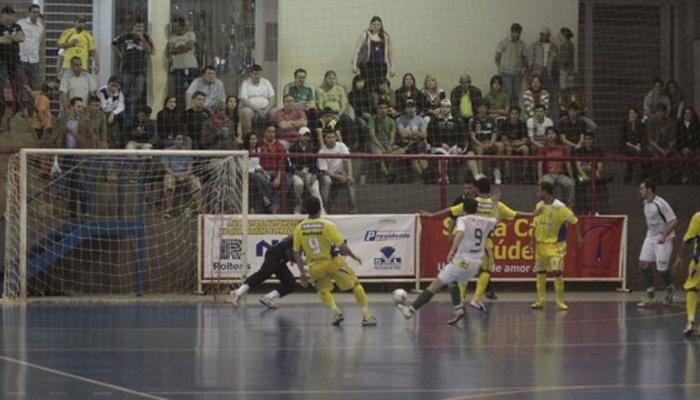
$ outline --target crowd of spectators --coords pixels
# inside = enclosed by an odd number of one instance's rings
[[[95,79],[99,61],[94,40],[82,17],[75,17],[74,26],[60,34],[61,62],[60,85],[37,83],[38,48],[44,33],[39,6],[31,5],[27,18],[17,22],[11,7],[0,10],[0,85],[13,77],[14,69],[23,90],[19,99],[32,114],[32,127],[45,146],[71,148],[184,149],[250,150],[253,161],[250,172],[251,211],[280,213],[281,200],[287,193],[296,212],[307,193],[321,197],[325,209],[330,210],[335,189],[346,189],[346,212],[357,210],[352,160],[287,156],[296,153],[342,154],[357,153],[379,154],[491,155],[510,156],[504,161],[469,160],[463,168],[476,178],[492,174],[495,184],[526,182],[530,179],[549,181],[564,188],[567,203],[574,202],[574,185],[601,178],[604,166],[590,163],[540,162],[536,171],[512,167],[518,155],[562,156],[603,154],[593,143],[598,127],[589,114],[587,96],[575,73],[573,31],[563,27],[555,41],[548,27],[540,30],[538,40],[528,46],[521,40],[522,26],[513,23],[508,36],[497,44],[494,58],[497,72],[490,80],[487,92],[474,85],[469,74],[463,73],[448,93],[431,74],[425,75],[420,86],[415,74],[405,73],[395,91],[387,77],[394,77],[393,42],[379,17],[372,18],[369,27],[359,35],[352,56],[353,79],[348,92],[339,82],[338,73],[328,69],[318,87],[309,86],[307,70],[296,68],[292,81],[283,87],[280,109],[276,109],[277,93],[259,65],[251,65],[236,95],[228,93],[214,66],[199,66],[195,54],[198,39],[183,17],[174,19],[166,49],[156,49],[141,19],[134,19],[128,31],[116,37],[111,44],[119,61],[119,73],[100,86]],[[700,126],[696,112],[685,104],[677,83],[655,79],[639,110],[631,107],[621,129],[622,153],[632,156],[672,157],[697,155],[700,148]],[[383,159],[362,166],[362,176],[375,163],[381,181],[395,183],[399,174],[448,183],[451,176],[443,169],[448,163]],[[173,85],[154,121],[145,97],[149,59],[158,50],[169,54]],[[166,193],[179,181],[189,184],[191,191],[201,192],[201,180],[186,176],[193,172],[181,158],[164,163]],[[61,106],[61,117],[54,119],[48,111],[48,100],[58,92]],[[649,169],[630,162],[624,180],[631,181],[637,168],[646,176]],[[696,178],[688,174],[674,177],[683,183]]]

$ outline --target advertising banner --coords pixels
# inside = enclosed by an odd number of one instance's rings
[[[200,221],[201,234],[200,239],[200,279],[204,282],[214,280],[237,279],[257,271],[262,264],[266,250],[291,233],[302,217],[297,215],[250,215],[248,219],[249,233],[247,239],[247,249],[241,235],[241,220],[239,216],[231,215],[203,215]],[[417,258],[417,217],[413,215],[365,215],[335,216],[323,217],[335,223],[353,251],[363,260],[361,265],[350,259],[347,261],[359,277],[414,277]],[[243,259],[244,251],[248,259],[248,265],[244,266]],[[291,268],[292,272],[297,274],[296,268]]]
[[[567,254],[565,260],[564,275],[568,278],[594,281],[599,279],[614,280],[623,277],[621,251],[623,243],[624,217],[592,216],[583,216],[578,219],[585,239],[585,244],[579,248],[576,242],[576,235],[573,229],[567,231]],[[499,223],[493,233],[495,265],[493,269],[493,278],[514,279],[535,279],[534,254],[525,246],[530,240],[531,219],[518,219]],[[437,219],[421,218],[421,252],[420,256],[421,278],[434,278],[445,263],[450,244],[444,232],[443,220]]]

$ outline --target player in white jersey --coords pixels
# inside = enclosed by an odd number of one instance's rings
[[[487,239],[497,224],[499,216],[498,207],[494,207],[494,217],[485,217],[477,215],[478,202],[472,198],[466,198],[463,202],[464,215],[457,218],[455,229],[456,233],[446,260],[447,264],[440,272],[438,276],[416,299],[411,305],[398,304],[399,311],[409,320],[418,309],[430,301],[434,294],[450,283],[466,283],[474,276],[481,266],[483,260],[485,245]],[[463,317],[465,308],[464,303],[456,309],[455,317],[448,322],[453,325]]]
[[[656,184],[646,179],[640,184],[639,191],[641,196],[644,200],[644,213],[648,229],[639,258],[639,263],[646,293],[646,299],[638,304],[638,307],[647,307],[653,304],[655,293],[654,280],[655,282],[654,264],[663,281],[666,288],[665,303],[672,304],[675,289],[672,283],[671,271],[669,266],[673,248],[674,230],[678,222],[675,213],[668,203],[656,194]]]

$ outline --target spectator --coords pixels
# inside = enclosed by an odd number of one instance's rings
[[[202,128],[203,147],[207,149],[220,150],[233,150],[236,131],[236,126],[235,121],[231,120],[227,111],[226,103],[221,102],[213,106],[212,116],[204,121]]]
[[[266,171],[261,167],[260,163],[259,150],[257,146],[257,135],[254,133],[248,133],[244,139],[243,144],[243,149],[248,150],[250,155],[249,182],[249,213],[254,213],[263,211],[270,214],[272,203],[272,189],[269,177]]]
[[[122,115],[125,109],[125,101],[123,92],[120,90],[119,79],[115,76],[111,76],[108,80],[108,84],[100,88],[97,92],[97,96],[100,102],[100,108],[106,116],[108,142],[111,148],[121,148],[124,146],[121,136],[120,128],[122,120]]]
[[[174,192],[177,184],[187,184],[192,196],[196,212],[203,212],[201,205],[202,201],[201,186],[200,180],[193,171],[194,160],[189,156],[180,156],[170,155],[162,157],[162,163],[165,174],[163,182],[164,190],[164,217],[170,218],[172,214],[173,200]],[[186,144],[186,138],[184,134],[178,133],[174,138],[173,146],[166,148],[166,150],[177,151],[187,149]]]
[[[566,88],[562,89],[559,94],[559,101],[560,115],[566,115],[571,104],[577,104],[579,109],[579,118],[585,122],[588,130],[594,133],[597,131],[597,124],[590,118],[585,115],[588,110],[585,92],[581,86],[577,84],[577,76],[573,73],[569,73],[567,76],[567,83]]]
[[[382,102],[378,104],[377,115],[371,118],[368,125],[370,141],[370,153],[377,154],[392,154],[397,153],[397,147],[395,143],[396,137],[396,124],[394,119],[388,115],[389,107],[387,103]],[[389,167],[390,163],[383,159],[380,162],[381,171],[388,183],[393,183],[394,177],[390,172]]]
[[[82,62],[80,57],[76,56],[71,59],[71,73],[65,73],[61,79],[59,88],[61,104],[64,110],[69,109],[69,99],[77,97],[86,102],[89,97],[95,94],[97,88],[93,75],[83,71]]]
[[[181,109],[178,104],[177,96],[175,94],[171,94],[166,97],[162,110],[158,112],[156,120],[157,124],[157,131],[159,139],[159,144],[158,148],[162,149],[173,146],[175,138],[179,133],[183,133],[183,125]],[[189,143],[187,148],[191,148],[191,138]]]
[[[591,180],[595,179],[596,184],[601,190],[603,185],[609,181],[605,176],[607,175],[602,161],[576,161],[576,168],[578,181],[581,184],[580,199],[579,203],[588,204],[588,200],[590,196],[590,184]],[[603,153],[601,149],[595,145],[594,133],[590,132],[585,132],[583,136],[583,143],[581,147],[575,151],[575,155],[583,157],[602,157]],[[590,213],[595,210],[581,205],[578,209],[586,213]],[[595,164],[595,171],[593,168]]]
[[[139,15],[132,21],[131,32],[116,37],[112,42],[112,47],[119,58],[120,62],[120,72],[126,100],[126,119],[132,120],[139,106],[145,105],[145,95],[147,71],[149,58],[154,52],[154,46],[152,40],[145,32],[145,25],[143,20]]]
[[[16,23],[21,27],[25,40],[19,43],[19,58],[18,79],[22,86],[28,86],[33,90],[38,89],[38,84],[40,61],[40,56],[39,52],[41,44],[44,42],[44,35],[45,29],[40,19],[41,15],[40,6],[37,4],[30,4],[28,8],[28,16]],[[27,96],[28,93],[21,92],[21,96],[22,108],[27,111],[31,109],[31,98]]]
[[[681,119],[677,122],[676,135],[677,140],[676,145],[679,154],[684,157],[698,157],[700,154],[700,122],[697,114],[693,108],[688,106],[683,109]],[[684,167],[684,174],[681,175],[681,183],[686,184],[690,182],[697,183],[700,174],[695,167],[689,175]]]
[[[245,133],[251,131],[254,120],[262,120],[263,124],[267,122],[273,109],[275,102],[275,92],[271,83],[266,79],[262,77],[263,68],[255,63],[249,68],[250,77],[242,82],[239,94],[240,105],[239,108],[242,129]]]
[[[149,150],[153,149],[154,145],[158,140],[155,124],[150,118],[153,110],[148,106],[143,106],[137,113],[136,120],[131,125],[129,130],[130,134],[130,139],[126,145],[126,149],[133,150]]]
[[[497,153],[506,155],[510,157],[515,153],[525,156],[529,155],[528,137],[526,124],[521,120],[521,111],[520,107],[516,105],[511,105],[509,113],[509,118],[501,122],[498,131],[499,138],[496,144]],[[508,160],[505,164],[506,176],[510,177],[514,177],[514,172],[511,168],[511,164]],[[517,168],[516,170],[521,181],[524,176],[525,168]]]
[[[390,77],[394,77],[392,44],[389,33],[384,30],[382,21],[380,17],[374,16],[370,22],[369,29],[362,32],[359,37],[353,50],[352,65],[352,70],[353,74],[359,73],[365,80],[370,90],[373,90],[386,78],[388,70]]]
[[[351,148],[356,148],[358,144],[358,140],[353,128],[352,120],[347,113],[348,111],[348,102],[345,89],[337,84],[337,74],[333,71],[327,71],[324,76],[324,82],[316,89],[316,100],[318,109],[323,110],[330,107],[336,114],[340,124],[340,128],[343,133],[343,142]]]
[[[427,124],[424,118],[418,115],[418,109],[413,101],[409,100],[406,104],[405,112],[397,120],[397,128],[399,139],[399,146],[406,154],[424,154],[427,150]],[[411,160],[411,166],[416,175],[424,178],[424,172],[427,168],[427,160],[414,160]]]
[[[29,92],[34,100],[34,109],[35,111],[30,123],[31,126],[35,131],[40,142],[46,133],[47,134],[53,127],[53,117],[50,111],[50,98],[57,92],[57,88],[53,82],[47,82],[42,85],[41,91],[32,91],[28,85],[23,88]]]
[[[25,37],[21,27],[16,22],[14,11],[10,6],[4,6],[0,11],[0,88],[4,89],[7,84],[9,79],[14,76],[19,60],[19,44],[25,40]],[[0,99],[0,124],[4,118],[6,106],[4,92]]]
[[[579,117],[579,106],[575,103],[571,103],[566,114],[559,122],[559,130],[561,134],[560,141],[564,144],[570,147],[570,152],[579,149],[583,145],[584,133],[588,132],[587,124]]]
[[[342,142],[342,134],[340,130],[340,126],[335,112],[330,108],[326,108],[318,121],[316,130],[318,146],[321,147],[323,146],[325,139],[325,135],[328,133],[335,133],[337,141]]]
[[[547,129],[554,126],[553,120],[545,116],[545,107],[541,104],[534,107],[534,116],[527,119],[526,124],[528,132],[529,141],[531,145],[531,152],[534,154],[537,150],[545,145]]]
[[[502,147],[496,146],[497,134],[495,120],[489,116],[489,107],[488,103],[482,101],[476,105],[477,115],[471,119],[469,127],[472,149],[476,155],[496,154],[501,155],[503,154],[496,151],[504,151]],[[502,173],[500,167],[496,167],[493,172],[494,174],[494,183],[499,186],[502,182]],[[476,177],[481,177],[485,175],[482,160],[476,161],[477,168],[474,175]]]
[[[100,100],[94,95],[89,97],[88,102],[78,123],[78,140],[79,148],[104,149],[108,147],[106,118],[104,114],[101,110]]]
[[[389,115],[395,118],[398,114],[397,110],[395,92],[391,90],[390,81],[387,79],[379,82],[378,86],[373,93],[373,114],[376,114],[377,110],[377,107],[380,102],[386,102],[389,106]]]
[[[372,101],[372,94],[367,87],[365,79],[361,75],[357,75],[353,78],[352,89],[348,95],[348,102],[352,107],[355,115],[354,124],[358,132],[358,148],[362,151],[366,151],[368,143],[369,135],[368,125],[373,108]]]
[[[435,116],[439,113],[440,106],[440,102],[447,98],[444,90],[440,88],[436,79],[431,75],[425,75],[423,88],[421,92],[423,95],[423,115],[426,119],[426,122],[429,123],[431,118]]]
[[[234,149],[240,149],[243,144],[243,138],[241,126],[240,121],[240,116],[238,108],[239,103],[237,97],[233,95],[229,95],[226,100],[226,111],[228,119],[232,121],[232,122],[235,127],[235,134]]]
[[[451,103],[453,108],[452,115],[460,118],[465,126],[469,126],[469,121],[475,113],[475,106],[482,101],[482,94],[481,90],[471,84],[471,78],[469,74],[464,74],[459,79],[459,86],[456,87],[451,91],[450,96]]]
[[[671,102],[664,89],[664,81],[657,77],[652,80],[652,88],[645,97],[643,103],[643,122],[646,122],[646,120],[655,117],[656,107],[659,104],[663,104],[666,108],[666,110],[671,110]]]
[[[522,99],[523,107],[526,118],[531,118],[534,114],[536,105],[542,105],[546,114],[549,109],[550,97],[549,92],[543,89],[540,77],[533,77],[530,85],[530,89],[524,92]]]
[[[463,154],[467,151],[468,143],[467,130],[464,125],[461,118],[454,118],[451,113],[452,107],[450,100],[446,99],[441,101],[439,114],[430,120],[427,130],[428,132],[427,139],[433,154],[453,155]],[[476,175],[478,170],[474,159],[467,162],[472,174]],[[438,163],[439,182],[442,182],[444,172],[442,163]],[[445,183],[449,184],[449,178],[447,178]]]
[[[313,87],[305,86],[307,75],[307,71],[302,68],[294,70],[294,81],[288,84],[284,87],[283,94],[284,96],[289,95],[293,96],[296,106],[302,109],[307,113],[311,110],[316,110],[316,99]]]
[[[170,58],[170,67],[175,76],[175,92],[179,99],[184,100],[185,93],[195,78],[195,72],[198,68],[198,64],[194,52],[196,44],[196,36],[194,32],[187,29],[187,23],[184,17],[178,17],[171,22],[172,32],[168,40],[166,51]]]
[[[84,16],[77,16],[74,20],[74,26],[62,32],[56,44],[65,50],[63,57],[64,61],[62,66],[63,72],[63,76],[69,74],[69,69],[73,69],[73,59],[77,57],[80,61],[82,70],[86,71],[90,71],[89,57],[91,56],[93,66],[92,73],[97,74],[99,70],[99,59],[95,41],[93,36],[90,32],[85,30],[86,20]]]
[[[679,119],[683,117],[683,113],[686,105],[684,96],[678,85],[676,81],[671,79],[667,81],[666,86],[666,94],[670,101],[670,105],[669,112],[671,117]]]
[[[556,65],[559,70],[559,81],[560,89],[563,90],[568,87],[568,75],[573,74],[575,67],[575,48],[572,39],[574,35],[570,28],[562,27],[560,33],[561,43],[559,47],[559,51],[556,62]]]
[[[319,187],[319,176],[318,163],[316,157],[301,157],[291,159],[293,174],[292,178],[296,204],[294,211],[295,215],[301,213],[304,194],[306,191],[310,195],[321,199]],[[311,130],[307,127],[302,127],[299,131],[299,140],[292,145],[289,150],[290,153],[301,153],[308,154],[317,153],[318,149],[313,143],[311,139]]]
[[[528,65],[528,58],[526,45],[520,38],[522,31],[522,26],[517,23],[512,23],[510,31],[510,36],[499,43],[496,51],[495,60],[498,67],[498,73],[502,77],[504,90],[509,99],[509,104],[513,105],[517,104],[520,94],[520,85]]]
[[[640,112],[634,108],[629,108],[627,112],[627,117],[620,128],[622,152],[629,157],[647,157],[651,154],[647,136],[646,127],[642,121]],[[640,163],[631,161],[627,162],[624,183],[636,182],[640,181],[648,176],[648,164]],[[642,169],[642,176],[638,179],[633,179],[635,165],[640,165]]]
[[[661,103],[656,105],[654,111],[654,117],[647,125],[649,143],[652,156],[665,158],[674,155],[676,142],[676,120],[668,117],[668,109],[665,104]]]
[[[258,142],[258,147],[260,150],[260,166],[266,171],[273,190],[272,205],[272,213],[277,214],[280,210],[280,192],[283,190],[288,191],[292,184],[291,179],[287,178],[286,174],[288,159],[284,156],[287,152],[283,145],[276,139],[276,129],[275,125],[268,125],[264,133],[263,139]]]
[[[326,211],[330,212],[331,207],[329,198],[332,188],[338,188],[343,187],[347,189],[347,203],[348,213],[352,214],[357,212],[357,208],[354,183],[353,175],[352,162],[350,159],[337,158],[332,159],[326,158],[318,158],[318,168],[321,174],[321,188],[320,188],[323,204],[326,204]],[[336,141],[336,135],[331,132],[327,132],[324,137],[325,145],[319,150],[319,154],[351,154],[348,148],[344,143]]]
[[[545,88],[554,88],[554,74],[556,70],[556,64],[559,54],[557,46],[550,41],[551,33],[549,28],[544,27],[540,31],[540,39],[531,45],[529,58],[531,74],[533,78],[538,77]]]
[[[285,95],[283,99],[283,108],[276,111],[273,120],[279,130],[277,137],[285,148],[286,150],[299,139],[299,129],[308,126],[308,121],[304,110],[296,106],[294,98],[292,95]]]
[[[566,161],[557,160],[555,161],[538,161],[538,182],[548,182],[552,184],[561,186],[564,191],[565,202],[569,207],[573,207],[575,183],[572,178],[573,174],[570,162]],[[554,127],[548,127],[546,133],[546,144],[537,151],[537,155],[541,157],[568,157],[570,153],[567,147],[558,143],[559,133]]]
[[[209,110],[204,107],[206,95],[202,92],[194,92],[191,97],[191,108],[186,110],[183,116],[183,121],[185,130],[184,133],[190,137],[194,149],[201,150],[208,150],[204,146],[202,134],[204,121],[210,118],[211,114]]]
[[[209,65],[204,68],[201,76],[192,82],[186,92],[186,95],[189,99],[193,93],[199,91],[205,93],[206,97],[205,103],[205,107],[211,111],[214,105],[221,103],[225,103],[226,99],[226,95],[224,85],[222,81],[216,78],[216,70],[214,66]]]
[[[61,115],[56,120],[54,124],[54,128],[44,139],[41,143],[41,147],[54,148],[61,148],[74,149],[79,148],[78,141],[78,124],[83,114],[83,98],[75,97],[70,99],[69,105]]]
[[[484,101],[490,104],[490,117],[495,118],[500,118],[504,119],[509,115],[510,101],[509,96],[506,95],[503,90],[503,79],[498,75],[494,75],[490,81],[490,92],[485,96]]]
[[[410,73],[406,73],[403,77],[401,87],[395,91],[395,96],[397,104],[397,111],[402,114],[405,110],[406,104],[408,100],[412,100],[418,109],[419,113],[422,112],[422,102],[421,104],[422,97],[421,93],[417,89],[414,75]]]

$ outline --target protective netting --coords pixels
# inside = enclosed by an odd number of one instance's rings
[[[247,215],[247,157],[245,153],[221,152],[210,155],[182,150],[165,150],[160,152],[128,151],[101,152],[61,151],[26,151],[11,158],[8,171],[4,297],[82,294],[130,294],[191,292],[196,285],[197,238],[198,214],[234,214]]]

